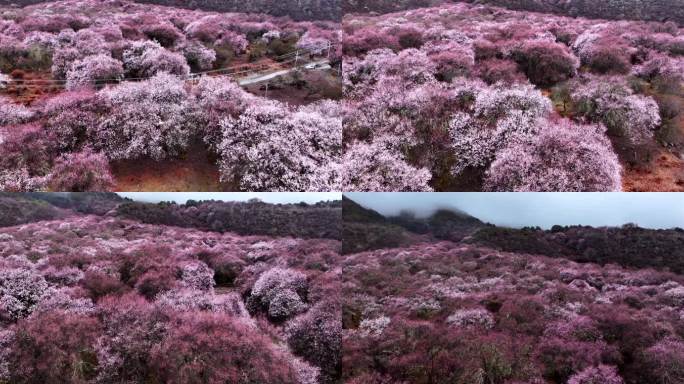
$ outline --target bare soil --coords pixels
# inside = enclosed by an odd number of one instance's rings
[[[116,161],[111,163],[112,172],[116,180],[115,191],[137,192],[142,191],[156,192],[161,191],[178,192],[191,191],[196,192],[223,191],[234,191],[236,187],[219,182],[219,170],[215,160],[200,142],[193,144],[188,150],[187,154],[178,159],[173,159],[161,161],[155,161],[151,159]]]
[[[667,148],[660,146],[660,151],[647,167],[631,167],[625,166],[625,172],[623,176],[623,190],[627,192],[644,192],[648,191],[661,192],[684,192],[684,99],[679,92],[679,96],[670,95],[671,99],[676,101],[679,110],[682,111],[676,118],[675,124],[678,129],[668,138]],[[659,98],[663,97],[663,95],[653,94],[654,97]]]
[[[1,93],[10,98],[15,102],[20,103],[25,105],[29,105],[42,98],[60,93],[64,90],[63,85],[53,82],[51,73],[47,72],[36,72],[20,70],[14,70],[9,74],[11,78],[17,82],[10,83]]]
[[[623,191],[630,192],[684,192],[684,161],[668,151],[662,151],[653,162],[650,169],[636,168],[625,168],[625,172],[623,176]]]

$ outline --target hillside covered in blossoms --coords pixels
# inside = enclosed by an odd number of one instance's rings
[[[621,228],[555,227],[545,235],[541,229],[512,229],[485,225],[455,212],[446,220],[435,220],[444,212],[422,219],[381,216],[346,199],[345,203],[343,246],[348,249],[342,261],[343,333],[342,368],[344,383],[360,384],[419,383],[445,384],[449,383],[604,384],[670,384],[684,382],[684,277],[680,266],[684,256],[684,229],[654,230],[628,225]],[[368,237],[350,236],[349,225],[358,229],[363,226],[370,232],[380,233],[380,227],[402,241],[380,244],[367,242]],[[468,235],[448,238],[450,227]],[[354,214],[346,215],[347,205]],[[601,239],[614,242],[602,245]],[[494,236],[496,230],[507,234]]]
[[[343,17],[344,96],[343,153],[344,191],[684,191],[684,94],[681,87],[684,70],[684,36],[677,22],[658,16],[652,21],[625,20],[630,15],[607,11],[609,7],[633,2],[607,1],[596,7],[596,2],[570,1],[561,2],[543,1],[516,2],[504,1],[485,2],[514,7],[514,3],[565,4],[588,8],[616,20],[563,16],[550,13],[515,11],[495,6],[457,2],[400,2],[397,7],[422,5],[427,7],[380,15],[364,12],[365,2],[349,1],[354,8]],[[666,9],[665,2],[634,2],[648,4]],[[551,12],[548,8],[520,7],[524,9]],[[634,7],[647,13],[647,5]]]
[[[438,204],[433,211],[411,211],[409,205],[386,216],[355,202],[362,194],[351,194],[340,201],[271,204],[256,200],[230,201],[142,202],[111,193],[0,193],[0,384],[57,382],[66,383],[404,384],[675,384],[684,381],[684,229],[674,227],[642,228],[635,224],[607,227],[583,225],[512,227],[488,223],[456,208]],[[365,203],[391,200],[389,195],[363,194]],[[498,204],[500,194],[488,194],[479,204]],[[431,193],[406,197],[410,204],[431,198]],[[674,213],[675,223],[684,222]]]
[[[161,5],[222,12],[266,13],[275,16],[286,16],[296,20],[338,20],[341,16],[341,5],[339,0],[286,0],[282,1],[262,0],[252,0],[248,2],[235,0],[139,0],[139,2]],[[0,0],[0,5],[13,5],[22,6],[47,2],[51,0]]]
[[[342,0],[342,8],[345,13],[367,13],[371,12],[382,13],[394,12],[408,9],[439,5],[443,3],[453,3],[460,2],[495,5],[512,9],[584,17],[623,20],[642,20],[663,22],[672,21],[684,26],[684,6],[677,0],[606,0],[599,2],[588,0],[454,0]]]
[[[568,1],[546,0],[464,0],[473,3],[479,2],[516,9],[539,12],[547,12],[573,16],[581,16],[594,18],[644,20],[663,22],[673,22],[684,26],[684,6],[677,0],[632,0],[628,1],[616,0],[606,0],[599,3],[588,0],[572,0]]]
[[[0,191],[208,190],[255,191],[328,191],[338,189],[341,147],[340,72],[341,52],[339,20],[301,21],[255,13],[223,13],[121,1],[93,1],[63,0],[22,7],[0,6]]]
[[[24,216],[25,224],[0,227],[0,383],[250,383],[314,384],[339,382],[341,371],[340,241],[332,239],[261,235],[257,234],[211,231],[148,223],[117,217],[112,211],[104,215],[79,213],[83,198],[71,208],[60,208],[56,217]],[[15,195],[15,207],[33,204],[56,207],[44,199]],[[0,217],[7,215],[20,216],[21,212],[8,209],[10,196],[0,198]],[[287,217],[297,222],[297,213],[290,212]],[[106,196],[91,199],[103,201]]]

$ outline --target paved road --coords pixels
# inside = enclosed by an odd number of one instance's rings
[[[326,70],[331,68],[327,59],[325,59],[294,68],[282,70],[265,74],[260,74],[247,77],[236,80],[240,86],[245,86],[257,83],[268,81],[278,77],[282,76],[299,69],[314,70]]]

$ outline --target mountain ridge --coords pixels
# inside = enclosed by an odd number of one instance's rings
[[[353,207],[355,215],[345,216],[343,227],[343,250],[344,254],[387,248],[407,247],[418,242],[435,242],[441,240],[483,246],[506,252],[539,255],[570,260],[578,263],[615,264],[632,268],[650,268],[684,274],[684,228],[664,229],[641,228],[634,224],[627,224],[617,227],[593,227],[584,225],[556,226],[545,230],[538,227],[512,228],[485,223],[466,213],[445,209],[439,209],[426,218],[417,218],[408,211],[395,216],[384,217],[384,221],[377,221],[378,212],[365,208],[347,198],[343,202],[344,208]],[[350,221],[347,217],[372,217],[377,219],[371,222]]]
[[[447,208],[440,208],[425,218],[419,217],[409,211],[404,211],[395,216],[384,216],[372,209],[364,207],[343,194],[343,253],[347,254],[361,251],[402,246],[432,239],[460,241],[471,235],[478,229],[487,225],[482,221],[464,212]]]

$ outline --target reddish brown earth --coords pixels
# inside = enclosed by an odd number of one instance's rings
[[[648,191],[655,192],[684,192],[684,162],[673,154],[663,150],[652,163],[651,169],[631,168],[625,168],[625,172],[623,176],[623,190],[627,192],[644,192]]]
[[[2,92],[2,94],[12,99],[16,102],[28,105],[44,97],[62,92],[63,88],[61,84],[53,82],[50,72],[29,72],[21,70],[15,70],[10,73],[10,77],[17,82],[9,84]]]
[[[219,171],[214,159],[210,156],[201,143],[196,143],[189,148],[187,154],[178,159],[173,159],[161,161],[155,161],[151,159],[116,161],[111,163],[112,173],[116,180],[115,191],[147,191],[151,192],[160,191],[178,192],[185,191],[227,191],[236,190],[232,186],[219,182]]]
[[[684,192],[684,155],[684,113],[680,113],[677,124],[679,128],[678,137],[673,139],[675,143],[672,149],[662,149],[648,167],[644,168],[633,168],[625,167],[625,173],[623,179],[623,190],[629,192],[643,192],[647,191],[666,192]],[[684,111],[684,97],[678,97],[677,99],[680,111]],[[653,95],[657,98],[659,95]]]

